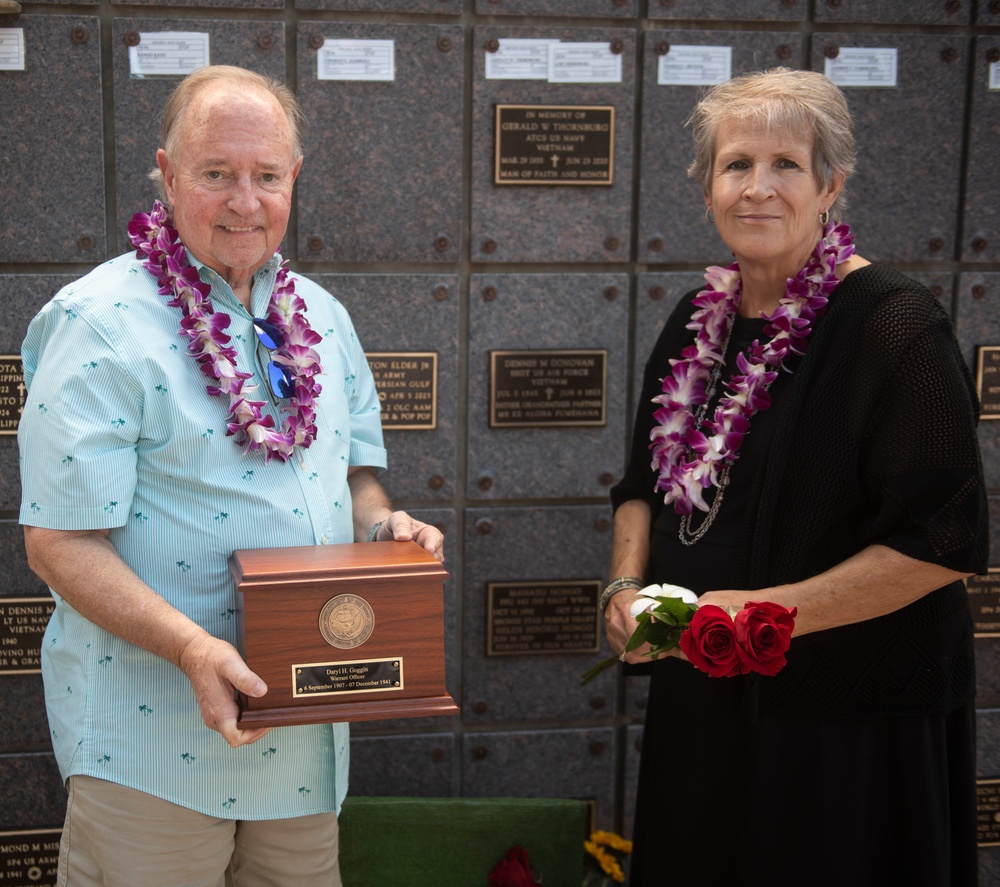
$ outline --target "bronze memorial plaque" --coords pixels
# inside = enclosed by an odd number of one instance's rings
[[[975,637],[1000,637],[1000,568],[991,568],[988,573],[970,576],[965,581],[969,597],[969,602],[973,617]]]
[[[24,407],[26,395],[26,389],[23,383],[23,372],[22,359],[20,355],[0,355],[0,435],[13,435],[17,433],[20,417]]]
[[[17,831],[0,831],[0,883],[6,887],[55,887],[57,880],[57,869],[61,829],[34,829]]]
[[[977,378],[978,394],[981,404],[981,420],[1000,420],[1000,346],[978,346],[977,351]]]
[[[378,352],[365,354],[373,375],[381,405],[381,417],[384,430],[434,430],[437,425],[438,356],[436,352]]]
[[[601,586],[599,579],[573,581],[495,582],[487,584],[487,655],[559,654],[600,651],[600,621],[598,617],[598,603]]]
[[[1000,779],[992,778],[977,779],[977,842],[979,847],[989,847],[1000,846]]]
[[[495,112],[495,146],[494,185],[613,185],[615,106],[545,106],[497,104]]]
[[[43,634],[56,604],[52,597],[35,597],[31,598],[0,598],[0,674],[17,674],[40,673],[40,659]]]
[[[596,350],[526,351],[490,351],[490,428],[604,426],[606,422],[606,385],[607,349]]]
[[[269,686],[264,698],[240,696],[241,728],[457,714],[458,708],[444,687],[443,581],[448,575],[441,564],[415,542],[373,542],[234,551],[229,564],[237,584],[236,605],[240,648],[247,663]]]

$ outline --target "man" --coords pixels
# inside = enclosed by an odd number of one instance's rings
[[[235,549],[411,538],[441,559],[443,539],[436,529],[393,510],[374,472],[385,465],[377,392],[346,310],[317,285],[283,269],[276,251],[285,234],[293,185],[302,163],[297,102],[286,88],[242,69],[209,66],[183,80],[167,105],[156,166],[170,209],[137,216],[129,230],[139,253],[114,258],[59,293],[33,320],[22,349],[28,399],[19,431],[23,495],[21,515],[30,565],[51,587],[57,604],[43,643],[43,673],[53,745],[70,795],[58,869],[61,885],[339,885],[336,814],[347,789],[347,725],[240,730],[234,691],[261,697],[267,689],[235,650],[234,590],[226,559]]]

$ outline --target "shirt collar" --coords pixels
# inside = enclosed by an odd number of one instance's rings
[[[264,316],[282,259],[280,252],[275,254],[254,274],[251,292],[251,306],[255,316]],[[188,261],[198,272],[200,279],[211,285],[214,292],[218,286],[227,300],[231,299],[236,304],[242,306],[236,298],[228,284],[218,273],[195,257],[185,245],[185,253]]]

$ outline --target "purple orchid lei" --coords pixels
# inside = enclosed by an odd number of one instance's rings
[[[323,371],[318,354],[311,348],[322,340],[305,319],[306,304],[296,293],[285,262],[279,267],[265,319],[281,332],[284,342],[273,354],[274,361],[291,369],[295,392],[282,411],[289,414],[276,430],[274,417],[260,412],[265,402],[250,400],[244,393],[244,382],[253,375],[236,369],[237,351],[228,345],[232,338],[225,332],[231,321],[230,315],[215,312],[210,298],[211,286],[200,280],[197,270],[188,263],[185,249],[165,207],[157,200],[149,214],[137,213],[128,224],[128,235],[142,264],[157,280],[160,295],[173,297],[166,304],[181,309],[182,315],[179,333],[188,338],[188,349],[203,373],[217,384],[206,385],[207,394],[217,397],[225,393],[230,399],[227,432],[246,453],[263,449],[266,462],[274,457],[285,463],[297,447],[308,448],[316,437],[315,401],[322,389],[315,377]]]
[[[786,292],[773,315],[761,314],[768,323],[764,331],[772,337],[765,345],[755,340],[746,351],[736,356],[739,373],[728,380],[712,419],[697,420],[692,408],[708,403],[707,387],[714,368],[724,362],[724,349],[743,290],[738,262],[724,268],[713,266],[705,270],[706,288],[692,300],[696,308],[687,327],[695,331],[695,343],[682,351],[680,359],[671,359],[672,373],[662,380],[662,393],[652,400],[661,406],[653,413],[656,424],[650,433],[653,471],[659,474],[654,490],[664,492],[664,504],[673,503],[676,514],[691,516],[693,508],[709,511],[702,492],[712,486],[720,487],[720,474],[737,460],[752,417],[772,404],[768,390],[789,354],[803,354],[814,322],[825,313],[829,295],[839,283],[834,269],[855,253],[850,227],[829,223],[805,267],[787,281]]]

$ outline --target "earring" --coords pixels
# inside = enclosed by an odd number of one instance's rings
[[[819,219],[821,223],[824,227],[828,224],[830,219],[830,215],[829,210],[825,210],[820,214]]]
[[[707,223],[714,223],[715,219],[714,214],[710,207],[706,206],[705,216]]]

